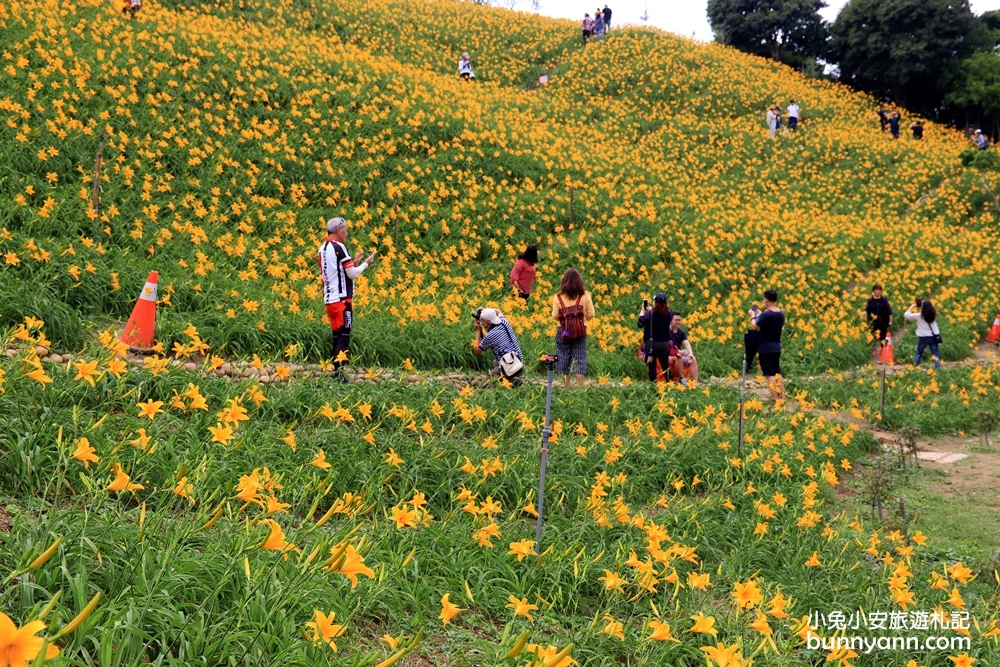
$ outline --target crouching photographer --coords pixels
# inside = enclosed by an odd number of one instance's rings
[[[475,321],[475,330],[474,351],[478,355],[488,350],[492,351],[494,358],[494,366],[487,379],[506,379],[516,386],[521,385],[524,371],[523,354],[511,325],[498,310],[490,308],[480,308],[472,314]]]

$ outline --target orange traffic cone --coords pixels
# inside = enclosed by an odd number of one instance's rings
[[[152,348],[155,332],[156,305],[158,281],[158,271],[151,271],[120,339],[133,350],[144,351]]]
[[[997,314],[993,324],[987,337],[987,341],[992,342],[996,342],[1000,341],[1000,314]]]
[[[879,364],[894,365],[894,352],[891,334],[887,334],[886,338],[881,349],[879,360]]]

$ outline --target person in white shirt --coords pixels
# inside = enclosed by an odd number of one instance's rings
[[[362,263],[362,253],[353,258],[348,253],[345,243],[348,233],[348,226],[346,220],[340,216],[327,220],[326,227],[328,235],[318,252],[318,260],[321,272],[324,300],[331,327],[333,338],[333,363],[335,372],[342,382],[346,383],[347,379],[342,369],[346,362],[349,349],[353,315],[354,280],[373,263],[375,254],[374,250]]]
[[[917,322],[916,334],[918,341],[914,363],[915,367],[920,364],[924,350],[929,347],[933,357],[936,370],[941,368],[939,345],[941,338],[940,329],[937,322],[937,312],[930,300],[922,300],[918,299],[904,315],[905,319]]]
[[[788,126],[791,131],[796,131],[800,115],[800,108],[794,99],[791,99],[786,109],[788,117]]]
[[[464,80],[474,80],[475,76],[470,59],[469,52],[464,52],[461,57],[458,67],[460,78]]]
[[[768,108],[766,115],[766,120],[769,131],[772,138],[775,137],[778,127],[778,119],[779,117],[775,105]]]

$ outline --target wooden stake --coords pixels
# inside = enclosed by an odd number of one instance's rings
[[[102,159],[103,147],[106,136],[103,132],[100,137],[99,147],[96,155],[93,181],[92,204],[92,209],[95,215],[99,215],[100,211],[100,174],[102,163]]]
[[[394,196],[393,201],[393,212],[394,232],[393,241],[394,249],[398,244],[398,196]]]

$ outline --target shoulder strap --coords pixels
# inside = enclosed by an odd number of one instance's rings
[[[557,294],[556,296],[559,303],[561,309],[566,307],[561,296],[561,294]]]

